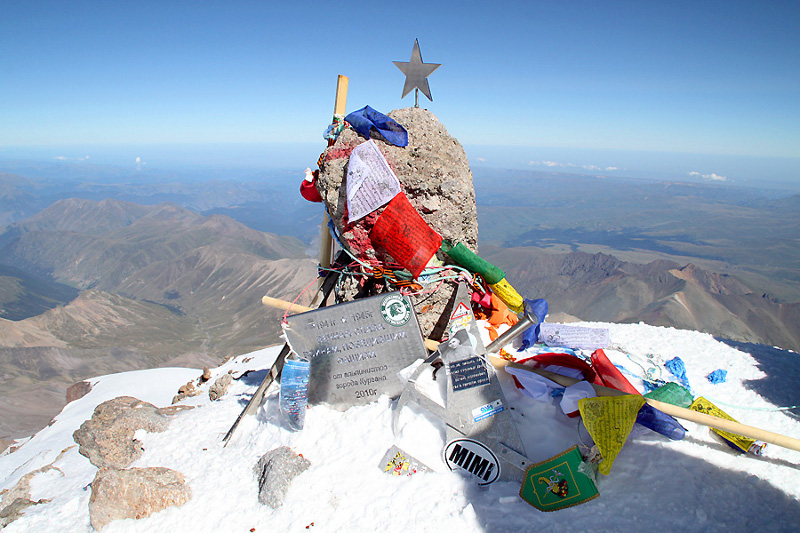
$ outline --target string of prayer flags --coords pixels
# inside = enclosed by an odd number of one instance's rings
[[[689,408],[695,411],[732,421],[737,422],[734,418],[730,416],[702,396],[695,399]],[[746,452],[756,443],[755,439],[750,438],[714,428],[710,430],[718,435],[741,451]]]
[[[508,307],[516,313],[521,313],[524,309],[524,304],[522,296],[512,287],[505,278],[496,283],[488,285],[492,291],[500,297]]]
[[[363,108],[352,112],[345,117],[345,121],[358,133],[367,139],[370,139],[371,128],[375,128],[380,135],[387,141],[399,147],[404,147],[408,145],[408,134],[406,129],[394,120],[367,105]]]
[[[474,273],[481,275],[495,294],[515,313],[520,313],[524,311],[523,299],[505,278],[505,274],[502,270],[483,259],[461,243],[454,244],[445,241],[442,248],[448,256],[460,265]]]
[[[457,263],[470,271],[481,275],[488,284],[498,283],[505,277],[505,273],[500,269],[477,255],[463,244],[459,242],[454,245],[448,241],[443,241],[442,246],[442,250],[452,259]]]
[[[429,226],[411,204],[403,192],[399,192],[389,203],[379,217],[370,233],[372,243],[381,247],[395,260],[410,272],[414,278],[418,277],[440,246],[443,238]]]
[[[524,314],[536,317],[536,323],[527,329],[522,336],[520,352],[534,345],[540,335],[540,329],[549,311],[549,306],[546,300],[540,298],[535,300],[525,299],[523,301]]]
[[[386,204],[402,190],[399,181],[374,141],[368,140],[357,147],[350,153],[346,181],[346,189],[348,208],[348,218],[350,222],[356,221]]]
[[[527,468],[520,490],[520,497],[531,505],[542,511],[549,512],[571,507],[591,500],[599,496],[599,491],[591,478],[582,472],[583,459],[577,446],[573,447],[551,458],[533,465]]]
[[[588,398],[579,401],[579,410],[586,428],[597,445],[603,458],[599,465],[599,470],[603,475],[608,475],[617,456],[622,448],[636,421],[638,413],[645,401],[641,395],[625,395]]]

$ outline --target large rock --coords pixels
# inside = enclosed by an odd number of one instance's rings
[[[140,429],[150,432],[161,432],[167,429],[170,420],[165,414],[175,411],[160,409],[149,403],[127,396],[122,396],[102,403],[96,407],[92,418],[83,423],[73,434],[74,441],[80,445],[79,452],[88,458],[92,464],[100,468],[106,467],[125,468],[142,455],[143,448],[140,442],[134,438],[134,433]]]
[[[164,467],[153,467],[151,468],[136,468],[124,470],[101,468],[91,484],[92,488],[89,504],[89,509],[91,525],[98,531],[114,520],[131,518],[140,519],[172,506],[181,506],[192,498],[190,488],[186,486],[184,476],[179,472]]]
[[[284,498],[292,480],[298,475],[310,467],[310,462],[287,447],[283,446],[272,450],[261,457],[254,469],[258,479],[259,491],[259,502],[275,509],[283,505]]]
[[[478,224],[472,176],[464,149],[456,139],[450,136],[445,128],[431,112],[420,108],[404,108],[387,114],[408,130],[409,145],[401,148],[386,142],[373,129],[372,136],[396,176],[411,204],[428,224],[445,239],[464,244],[477,253]],[[382,208],[353,223],[346,219],[346,178],[349,156],[353,149],[366,140],[348,127],[339,136],[334,144],[325,150],[320,160],[320,175],[317,181],[317,187],[346,246],[361,259],[392,260],[386,254],[375,250],[369,238],[369,233],[383,209]],[[412,298],[424,335],[431,335],[445,308],[455,290],[455,284],[449,284],[430,294]],[[340,300],[350,300],[358,291],[352,282],[345,284],[339,294]],[[446,261],[448,257],[439,251],[437,257]]]

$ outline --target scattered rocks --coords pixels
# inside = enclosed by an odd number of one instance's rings
[[[54,469],[64,474],[61,470],[54,466],[73,445],[60,452],[58,456],[53,462],[26,474],[11,488],[0,491],[0,530],[23,515],[24,510],[32,506],[50,502],[52,500],[46,499],[40,499],[36,501],[31,501],[30,486],[31,480],[37,475]]]
[[[209,397],[211,401],[217,400],[226,393],[232,381],[232,378],[230,374],[224,374],[220,377],[219,377],[209,389]]]
[[[458,141],[452,137],[433,114],[422,108],[406,108],[393,111],[387,114],[408,130],[409,145],[402,148],[386,142],[373,130],[373,138],[402,185],[402,189],[411,203],[428,225],[446,239],[462,243],[477,253],[478,224],[473,181],[466,153]],[[362,259],[390,260],[386,254],[373,248],[369,234],[383,208],[353,223],[347,220],[345,181],[350,154],[354,148],[366,140],[348,127],[339,136],[334,144],[325,150],[320,160],[320,171],[317,187],[345,244]],[[432,294],[412,297],[423,334],[436,337],[437,323],[456,289],[443,287]],[[352,300],[359,288],[345,283],[337,296],[344,301]],[[447,256],[438,251],[438,259],[448,261]]]
[[[79,453],[89,458],[91,463],[99,468],[107,467],[124,468],[141,456],[143,448],[140,442],[134,438],[134,433],[141,428],[149,432],[161,432],[167,429],[170,420],[167,415],[174,414],[176,410],[160,409],[149,403],[127,396],[122,396],[102,403],[96,407],[92,418],[83,423],[73,434],[74,441],[79,444]]]
[[[66,392],[66,402],[67,404],[84,396],[92,390],[92,386],[90,382],[83,380],[85,381],[78,382],[69,387]]]
[[[272,450],[261,457],[254,469],[255,473],[258,478],[259,492],[259,502],[276,509],[282,505],[290,484],[295,477],[307,469],[311,464],[308,460],[292,451],[289,447],[284,446]]]
[[[114,520],[131,518],[140,519],[172,506],[181,506],[191,499],[191,490],[185,483],[185,478],[181,473],[164,467],[121,469],[101,468],[92,482],[92,492],[89,503],[89,509],[91,525],[98,531]]]
[[[172,403],[173,404],[177,403],[188,397],[193,397],[201,394],[203,392],[196,388],[195,388],[193,380],[181,386],[178,391],[178,394],[173,398]],[[201,376],[200,383],[203,383]]]

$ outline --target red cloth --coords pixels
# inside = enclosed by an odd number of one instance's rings
[[[380,215],[370,233],[370,238],[373,243],[383,248],[395,260],[410,272],[416,279],[441,245],[442,237],[432,229],[428,225],[411,204],[402,190],[389,203]]]
[[[318,170],[313,172],[313,181],[309,182],[305,179],[302,180],[300,187],[300,191],[302,196],[307,200],[313,202],[322,202],[322,198],[318,191],[316,187],[316,183],[319,172]]]
[[[592,365],[601,380],[603,385],[626,393],[639,395],[641,394],[622,374],[617,367],[613,365],[602,349],[598,349],[591,355]]]

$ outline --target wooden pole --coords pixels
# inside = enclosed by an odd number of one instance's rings
[[[331,265],[333,246],[333,242],[328,227],[329,217],[326,209],[320,227],[320,249],[319,264],[322,269],[328,269]],[[344,117],[346,108],[347,94],[349,83],[349,77],[342,75],[338,75],[334,109],[334,118],[338,115]],[[318,284],[321,286],[323,280],[321,277]],[[316,301],[311,304],[320,303]],[[318,298],[320,293],[317,293]]]
[[[713,416],[652,399],[645,398],[646,402],[653,407],[669,415],[699,424],[762,441],[793,450],[800,451],[800,440],[751,426]],[[582,380],[564,376],[550,372],[507,361],[497,357],[491,357],[492,364],[497,368],[510,367],[535,373],[566,387]],[[598,396],[614,396],[625,395],[626,393],[600,385],[592,384]]]

